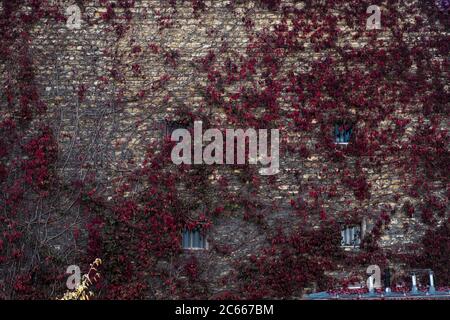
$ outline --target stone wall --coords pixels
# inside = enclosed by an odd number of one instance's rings
[[[205,88],[208,82],[207,75],[198,72],[196,63],[211,51],[226,53],[219,57],[218,65],[227,58],[236,61],[251,54],[248,47],[254,34],[270,31],[281,21],[281,13],[260,6],[253,1],[239,1],[234,10],[229,9],[230,1],[206,1],[206,10],[194,11],[191,1],[177,1],[176,11],[166,0],[138,0],[130,10],[132,17],[128,23],[122,17],[111,22],[101,17],[108,12],[101,0],[77,2],[82,12],[81,29],[70,29],[63,23],[50,22],[37,24],[32,31],[31,47],[35,66],[36,78],[43,99],[48,105],[60,147],[57,167],[61,175],[75,179],[86,180],[93,171],[112,191],[114,178],[139,166],[145,154],[145,145],[161,138],[165,119],[177,119],[179,111],[186,108],[194,110],[205,108]],[[362,167],[370,186],[371,199],[357,200],[352,190],[343,187],[339,172],[353,166],[358,159],[350,155],[339,161],[333,161],[314,151],[314,146],[324,133],[317,127],[309,132],[291,132],[288,126],[290,120],[281,123],[281,136],[292,145],[306,145],[310,151],[306,158],[287,151],[282,153],[279,174],[274,177],[276,189],[268,186],[266,178],[256,193],[261,200],[260,209],[270,225],[289,228],[291,220],[297,217],[290,204],[291,199],[301,197],[312,203],[309,192],[318,186],[326,193],[334,190],[336,197],[321,196],[323,210],[345,222],[348,211],[357,210],[365,215],[369,234],[382,209],[392,217],[388,228],[384,229],[379,245],[397,251],[403,251],[404,245],[417,242],[426,230],[420,220],[420,211],[408,218],[403,211],[403,204],[408,201],[414,202],[404,187],[405,175],[396,167],[395,158],[384,158],[378,167]],[[234,284],[222,285],[220,280],[235,272],[233,261],[246,258],[266,244],[266,233],[261,226],[242,219],[242,213],[237,210],[228,217],[216,218],[208,236],[213,250],[193,253],[206,264],[204,273],[213,294],[234,289]],[[326,55],[327,50],[316,52],[309,41],[309,35],[303,35],[304,49],[284,58],[283,67],[286,72],[311,70],[314,63]],[[238,194],[249,192],[249,188],[240,184],[234,168],[222,167],[215,170],[215,178],[222,175],[234,181],[229,190]],[[405,131],[412,134],[420,116],[418,112],[422,107],[419,103],[406,110],[400,110],[394,115],[411,119]],[[360,39],[354,42],[351,28],[341,20],[338,25],[343,29],[338,39],[343,48],[347,45],[353,47],[364,46]],[[397,41],[388,30],[382,30],[377,37],[388,43]],[[421,31],[402,39],[410,46],[425,33]],[[436,195],[441,197],[448,181],[435,181]],[[224,119],[223,110],[215,107],[210,113],[212,119]],[[285,115],[292,111],[292,106],[283,99],[279,99]],[[308,222],[312,229],[319,218],[319,212],[312,212]],[[245,19],[250,15],[254,24],[252,33],[248,32]],[[74,1],[56,1],[61,8],[67,8]],[[293,6],[301,10],[306,6],[302,1],[294,1]],[[247,84],[243,80],[237,85],[228,87],[229,92]],[[380,124],[379,131],[393,125],[387,121]],[[412,17],[399,17],[399,23],[407,23]],[[364,122],[357,122],[356,129],[365,129]],[[117,26],[124,26],[124,32],[119,37]],[[120,15],[124,8],[115,8],[116,15]],[[211,191],[217,186],[213,176]],[[448,128],[448,123],[441,122],[442,128]],[[436,60],[445,58],[437,53]],[[220,203],[220,199],[213,199],[213,203]],[[221,253],[219,247],[228,247]]]

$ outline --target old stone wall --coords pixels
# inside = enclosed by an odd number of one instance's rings
[[[273,33],[284,18],[280,10],[270,10],[254,1],[233,2],[233,10],[230,1],[205,1],[206,9],[196,9],[190,1],[177,1],[176,10],[168,1],[154,0],[135,1],[129,9],[118,6],[114,8],[115,19],[107,19],[108,9],[103,1],[76,1],[82,11],[81,29],[69,29],[64,21],[37,24],[31,32],[31,42],[36,78],[42,98],[47,104],[59,145],[57,169],[60,175],[73,180],[88,181],[94,173],[99,184],[112,193],[121,176],[141,166],[148,143],[162,140],[165,120],[177,120],[181,111],[207,111],[212,123],[227,127],[227,119],[222,108],[209,106],[207,96],[208,74],[198,70],[200,61],[213,51],[217,56],[216,65],[221,66],[228,60],[237,64],[252,57],[251,45],[259,34]],[[419,209],[409,218],[404,212],[404,204],[409,201],[414,205],[418,200],[410,195],[406,181],[411,181],[406,171],[398,167],[398,156],[409,157],[398,150],[395,157],[385,156],[390,153],[382,146],[373,154],[362,156],[346,153],[347,146],[335,146],[345,154],[337,160],[323,154],[323,149],[315,147],[328,135],[314,119],[308,125],[312,130],[293,130],[292,120],[287,116],[295,111],[288,97],[294,94],[284,91],[277,99],[283,116],[278,122],[282,139],[280,166],[281,172],[273,177],[260,177],[262,183],[254,190],[251,185],[240,183],[239,167],[215,166],[211,176],[210,201],[216,205],[222,201],[213,197],[220,177],[229,178],[228,191],[238,196],[253,194],[258,201],[258,210],[267,222],[265,227],[243,219],[244,209],[231,208],[226,216],[214,218],[214,225],[208,234],[210,249],[204,252],[185,252],[186,258],[193,254],[204,262],[204,272],[211,294],[236,289],[236,283],[223,284],[222,280],[237,272],[233,261],[247,258],[267,244],[267,228],[290,228],[292,219],[298,219],[298,214],[291,205],[291,199],[302,199],[311,207],[310,218],[305,222],[313,229],[320,219],[322,210],[342,223],[353,219],[350,213],[358,212],[357,220],[364,221],[368,235],[383,211],[390,216],[389,226],[384,229],[378,245],[396,252],[402,252],[406,245],[417,243],[426,230]],[[421,101],[393,112],[391,118],[378,123],[378,128],[367,127],[371,113],[350,105],[345,116],[357,118],[356,130],[382,133],[392,137],[395,117],[409,120],[401,139],[395,138],[398,147],[415,132],[423,106]],[[274,80],[283,81],[287,74],[314,71],[314,64],[337,49],[316,50],[311,42],[313,31],[297,35],[303,49],[286,53],[283,57],[281,69]],[[337,44],[341,50],[366,46],[362,38],[354,39],[354,29],[341,18],[336,25],[340,28]],[[357,199],[353,190],[343,184],[343,173],[349,169],[355,179],[361,174],[365,175],[370,191],[370,198]],[[402,40],[406,46],[413,47],[419,38],[436,36],[425,29],[409,32]],[[253,79],[225,85],[224,101],[232,101],[232,93],[249,84],[259,83]],[[422,13],[412,9],[415,0],[405,5],[405,16],[397,17],[399,24],[408,24]],[[377,40],[387,47],[399,40],[388,29],[378,31]],[[432,181],[435,197],[445,197],[448,178]],[[281,5],[290,5],[298,10],[309,10],[311,2],[281,1]],[[261,77],[259,90],[264,87],[263,68],[256,70],[255,78]],[[59,7],[67,9],[74,1],[57,1]],[[324,109],[321,117],[326,117],[340,111]],[[435,61],[442,61],[447,57],[436,52]],[[360,22],[364,24],[368,15],[362,10]],[[339,62],[334,65],[343,70],[350,66]],[[362,161],[371,165],[362,165],[361,170],[352,170]],[[444,33],[444,26],[439,26],[439,22],[429,21]],[[448,129],[448,121],[439,123],[441,129]],[[360,249],[346,249],[349,256]],[[247,24],[250,17],[253,27],[250,32]],[[295,21],[287,21],[291,32]],[[318,189],[321,193],[316,197],[310,194]],[[307,148],[307,154],[300,156],[302,148]],[[74,222],[83,225],[82,216]],[[171,268],[162,262],[160,268]],[[364,269],[358,266],[357,271],[363,273]],[[77,211],[71,206],[68,212]],[[359,68],[357,63],[349,68]],[[342,265],[344,275],[348,270]],[[374,38],[367,37],[367,44]],[[431,19],[424,14],[420,18]],[[313,206],[318,200],[321,206]]]

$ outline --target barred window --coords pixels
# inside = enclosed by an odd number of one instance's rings
[[[342,124],[335,124],[334,134],[335,138],[335,143],[338,144],[348,144],[350,141],[353,131],[353,126],[348,124],[344,124],[340,123]]]
[[[206,238],[202,233],[200,229],[197,229],[191,230],[186,229],[183,231],[182,242],[183,249],[193,250],[200,249],[207,249],[207,243]]]
[[[166,138],[170,138],[173,132],[178,129],[188,129],[189,127],[189,125],[183,121],[177,121],[169,120],[165,120],[163,124],[163,136]]]
[[[359,247],[359,246],[361,242],[361,228],[360,224],[355,226],[345,226],[341,231],[341,245],[344,246],[348,246]]]

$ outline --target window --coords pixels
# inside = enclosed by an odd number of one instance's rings
[[[341,124],[335,124],[334,134],[335,138],[335,143],[338,144],[348,144],[350,141],[353,130],[353,128],[351,125],[343,123],[339,123]]]
[[[186,229],[183,231],[182,242],[183,249],[194,250],[203,249],[207,249],[207,243],[206,238],[203,234],[202,236],[201,230],[197,229],[191,230]]]
[[[359,225],[355,226],[345,226],[341,231],[341,246],[348,246],[359,247],[359,246],[361,242],[361,227],[362,226]]]
[[[173,132],[174,131],[178,129],[188,129],[188,125],[185,123],[181,121],[172,121],[166,120],[164,121],[163,130],[163,136],[167,138],[170,138]]]

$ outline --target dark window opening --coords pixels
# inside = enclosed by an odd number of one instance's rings
[[[343,123],[336,123],[334,129],[334,135],[335,143],[338,144],[347,144],[349,143],[353,133],[353,126],[349,124]]]
[[[191,230],[185,229],[183,232],[182,239],[182,243],[183,249],[193,250],[200,249],[207,249],[207,243],[206,238],[202,233],[200,229],[195,229]]]
[[[356,225],[352,226],[345,226],[341,231],[341,246],[346,246],[359,247],[361,243],[361,225]]]
[[[171,136],[174,131],[178,129],[189,129],[189,127],[188,123],[184,121],[174,120],[165,120],[163,126],[163,136],[170,139]]]

